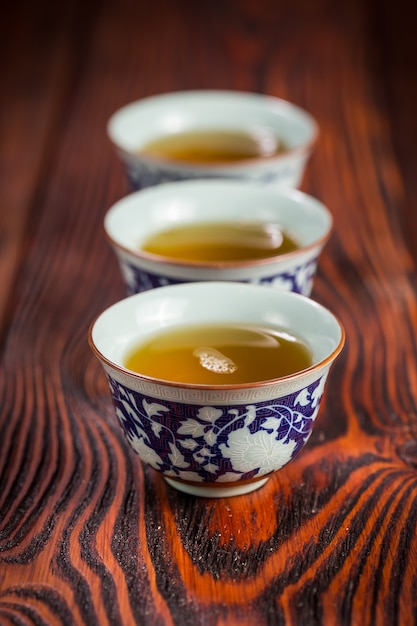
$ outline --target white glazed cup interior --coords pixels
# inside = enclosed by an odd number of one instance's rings
[[[313,117],[301,108],[287,101],[274,97],[260,94],[225,90],[195,90],[169,93],[148,97],[126,105],[114,113],[109,120],[107,130],[109,138],[119,151],[132,154],[137,152],[150,141],[163,135],[190,130],[201,129],[242,129],[255,132],[264,130],[272,132],[288,146],[289,151],[311,148],[317,139],[318,127]],[[224,167],[234,167],[230,164]],[[204,164],[204,168],[211,167]]]
[[[111,306],[100,315],[91,326],[89,338],[93,351],[105,366],[117,371],[132,379],[152,380],[158,384],[192,389],[196,387],[211,389],[226,388],[235,389],[261,386],[284,380],[292,380],[320,368],[333,361],[342,349],[344,341],[344,330],[337,318],[323,306],[306,297],[293,293],[270,289],[261,286],[227,282],[203,282],[169,286],[133,295]],[[189,384],[158,380],[127,370],[124,365],[126,355],[132,348],[151,336],[169,328],[218,323],[233,324],[251,324],[274,329],[286,329],[306,342],[312,350],[313,363],[310,368],[283,378],[255,383],[214,386]]]
[[[289,257],[297,257],[310,247],[323,247],[331,233],[333,222],[330,212],[320,201],[298,190],[284,187],[270,187],[258,183],[214,180],[199,180],[168,183],[133,193],[123,198],[111,207],[104,218],[104,230],[111,244],[139,258],[150,259],[162,263],[167,262],[177,265],[195,266],[196,278],[204,279],[204,266],[220,267],[267,265]],[[300,245],[297,250],[278,256],[262,259],[227,262],[192,262],[175,260],[145,252],[140,248],[148,237],[162,230],[182,224],[214,222],[241,222],[277,223]]]

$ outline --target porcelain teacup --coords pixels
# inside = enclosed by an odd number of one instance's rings
[[[239,281],[266,285],[310,296],[319,257],[332,231],[333,220],[329,210],[318,200],[296,189],[265,186],[258,183],[210,180],[176,182],[154,187],[130,194],[119,201],[107,212],[104,221],[105,232],[118,260],[128,295],[156,287],[191,281]],[[279,227],[297,242],[297,248],[289,252],[261,258],[231,261],[175,259],[165,255],[149,253],[143,249],[145,240],[164,229],[193,224],[215,224],[220,231],[223,225],[228,223]]]
[[[136,294],[116,303],[100,314],[90,328],[89,342],[107,375],[116,414],[127,440],[142,461],[160,473],[172,487],[189,494],[210,497],[230,496],[248,493],[264,485],[272,474],[283,467],[301,452],[311,434],[319,409],[330,367],[342,349],[344,342],[344,330],[337,318],[323,306],[301,295],[248,284],[217,282],[205,282],[171,286]],[[180,383],[149,376],[127,369],[125,358],[131,347],[158,333],[181,326],[188,328],[198,324],[235,324],[258,325],[272,329],[280,329],[298,336],[308,345],[312,355],[311,366],[283,377],[251,383],[212,385]]]
[[[256,181],[276,185],[300,186],[308,160],[317,141],[318,131],[317,122],[307,111],[283,99],[263,94],[223,90],[196,90],[160,94],[144,98],[123,106],[112,115],[108,122],[107,133],[125,169],[131,190],[178,180],[201,178],[224,178]],[[249,133],[263,147],[259,155],[237,160],[226,160],[220,156],[212,162],[183,161],[177,157],[151,154],[146,147],[156,139],[180,134],[198,132],[208,133]],[[266,153],[275,139],[282,149]]]

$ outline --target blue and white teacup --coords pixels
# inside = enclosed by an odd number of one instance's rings
[[[169,484],[179,490],[194,495],[210,497],[230,496],[248,493],[264,485],[273,472],[279,470],[299,454],[310,436],[317,416],[330,367],[342,349],[344,342],[344,328],[331,312],[311,299],[293,293],[236,283],[206,282],[171,286],[134,295],[118,302],[103,312],[91,326],[89,340],[91,348],[100,361],[107,375],[116,414],[127,440],[143,462],[160,472]],[[258,325],[264,328],[286,330],[308,344],[312,354],[312,366],[281,378],[247,384],[197,385],[162,380],[130,371],[124,366],[126,355],[136,345],[159,332],[186,326],[218,324]]]
[[[107,213],[104,220],[104,229],[117,257],[125,283],[128,295],[156,287],[192,281],[234,281],[265,285],[310,296],[320,254],[332,231],[333,221],[329,210],[318,200],[298,190],[266,186],[256,183],[239,183],[235,181],[201,180],[171,183],[133,193],[118,201]],[[151,236],[163,229],[186,224],[214,222],[219,225],[222,221],[229,223],[253,222],[263,224],[277,224],[300,245],[296,250],[268,258],[252,260],[204,262],[175,260],[168,257],[147,253],[140,246]]]
[[[282,99],[262,94],[223,90],[196,90],[160,94],[142,99],[124,106],[112,115],[107,126],[107,133],[124,166],[132,190],[178,180],[201,178],[221,178],[256,181],[276,185],[299,186],[307,163],[318,138],[318,125],[312,116],[300,107]],[[185,163],[178,160],[151,157],[144,152],[144,147],[156,138],[184,131],[199,131],[208,129],[249,132],[254,135],[275,136],[286,146],[286,150],[270,158],[253,158],[243,161],[204,163]]]

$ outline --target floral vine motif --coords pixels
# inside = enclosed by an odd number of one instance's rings
[[[291,291],[308,296],[311,292],[315,272],[317,264],[317,259],[315,258],[295,268],[290,272],[284,272],[255,280],[241,281],[267,285],[286,291]],[[181,283],[185,281],[165,277],[142,270],[128,263],[124,263],[124,274],[128,287],[128,295],[148,290],[157,287]]]
[[[129,162],[125,162],[125,169],[131,191],[137,190],[167,182],[171,182],[180,180],[203,179],[221,179],[248,180],[248,173],[237,173],[232,177],[230,173],[222,175],[219,171],[214,173],[197,171],[190,169],[169,169],[156,167],[149,163],[137,160],[133,163]],[[251,174],[249,178],[254,181],[266,184],[273,183],[280,183],[293,180],[298,177],[298,166],[287,164],[288,166],[266,171],[256,171]]]
[[[172,284],[178,284],[184,281],[172,279],[168,279],[162,276],[141,270],[128,263],[123,262],[123,273],[127,286],[127,294],[132,295],[136,293],[146,291],[156,287],[165,286]]]
[[[174,401],[160,401],[131,390],[109,377],[109,383],[117,415],[127,439],[143,461],[166,475],[196,482],[233,482],[267,474],[285,465],[301,448],[308,439],[318,411],[324,387],[324,376],[302,390],[280,399],[279,404],[272,401],[245,405],[241,407],[185,405]]]
[[[263,278],[257,281],[250,281],[250,282],[272,286],[272,287],[280,289],[284,291],[290,291],[308,296],[312,292],[313,280],[317,265],[317,256],[307,262],[296,267],[290,272],[284,272],[268,277]]]

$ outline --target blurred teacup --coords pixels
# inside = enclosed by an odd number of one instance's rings
[[[116,303],[101,314],[90,327],[89,344],[107,374],[116,415],[129,443],[142,461],[161,473],[170,485],[185,493],[210,497],[232,496],[250,492],[264,485],[272,473],[280,469],[300,452],[311,434],[319,409],[329,369],[344,345],[344,330],[340,323],[327,309],[308,298],[292,293],[237,283],[204,282],[171,286],[134,295]],[[230,383],[228,369],[216,366],[214,375],[219,384],[187,382],[202,363],[195,360],[200,353],[186,336],[197,328],[201,332],[209,332],[207,339],[203,339],[205,351],[213,350],[214,363],[229,364],[235,327],[258,333],[264,338],[243,344],[245,352],[232,355],[237,371],[245,359],[252,363],[252,369],[242,383]],[[285,375],[274,375],[282,364],[278,359],[270,361],[270,374],[265,378],[259,375],[256,358],[251,357],[254,347],[274,347],[275,334],[289,342],[300,341],[307,351],[308,360],[304,366],[292,366]],[[133,349],[159,340],[163,347],[173,344],[172,333],[182,333],[186,359],[195,362],[188,373],[176,358],[164,358],[164,353],[156,353],[156,373],[150,375],[145,366],[146,358],[140,358],[138,368],[133,370],[128,359]],[[214,358],[216,345],[210,331],[221,327],[226,328],[231,337],[221,346],[222,356]]]
[[[200,178],[225,178],[243,180],[254,180],[265,183],[298,187],[301,182],[305,167],[318,137],[318,125],[311,115],[299,107],[285,100],[262,94],[222,90],[198,90],[167,93],[148,97],[126,105],[112,115],[107,126],[108,134],[125,168],[132,191],[170,181]]]
[[[208,181],[199,180],[171,183],[135,192],[121,199],[107,213],[104,220],[105,232],[116,254],[128,295],[156,287],[190,281],[236,281],[262,284],[307,295],[311,293],[319,256],[332,230],[332,217],[327,208],[318,200],[298,190],[284,187],[270,187],[256,183],[212,180]],[[211,244],[210,239],[222,241],[223,249],[212,249],[210,258],[203,256]],[[166,248],[152,248],[148,243],[159,236],[170,245]],[[234,257],[230,257],[231,249],[241,237],[245,248]],[[171,244],[177,239],[183,242],[183,249],[173,253]],[[280,236],[288,238],[293,249],[283,248],[279,241]],[[183,240],[188,231],[189,243]],[[194,247],[193,256],[186,256],[191,254],[190,246]]]

